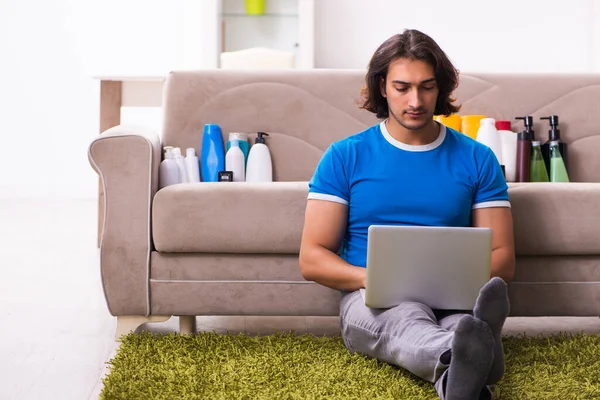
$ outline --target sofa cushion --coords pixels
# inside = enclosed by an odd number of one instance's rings
[[[173,185],[161,190],[156,194],[153,205],[153,235],[155,248],[160,252],[258,253],[275,253],[294,254],[299,252],[308,188],[307,182],[234,183],[209,183]],[[510,183],[509,189],[514,225],[516,251],[517,255],[583,255],[600,253],[600,227],[595,218],[595,208],[600,202],[600,184],[592,183]]]
[[[598,213],[597,209],[600,202],[600,184],[594,183],[511,183],[509,189],[509,195],[512,207],[514,226],[516,251],[517,255],[577,255],[600,254],[600,225],[597,219]]]
[[[233,253],[298,253],[303,226],[308,189],[308,182],[283,182],[261,183],[233,182],[203,182],[168,186],[156,193],[153,203],[153,236],[155,248],[160,252],[200,252]]]

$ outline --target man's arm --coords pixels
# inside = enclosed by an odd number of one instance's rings
[[[305,215],[305,220],[299,256],[299,262],[302,275],[306,279],[337,290],[353,291],[365,287],[366,273],[365,268],[353,266],[344,261],[337,253],[342,241],[346,228],[348,212],[348,206],[340,203],[314,199],[308,200]]]
[[[479,208],[472,211],[473,226],[478,227],[487,227],[492,229],[492,254],[491,277],[499,277],[508,283],[513,279],[515,268],[515,254],[513,224],[511,209],[507,207],[493,207],[489,208]]]

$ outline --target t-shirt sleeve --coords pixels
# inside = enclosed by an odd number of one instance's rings
[[[510,203],[508,195],[508,187],[500,165],[494,154],[490,149],[486,147],[483,152],[482,162],[478,165],[478,175],[479,179],[473,203],[473,209],[494,207],[510,207]]]
[[[309,188],[308,199],[313,199],[330,201],[348,205],[349,203],[349,186],[343,158],[339,150],[335,145],[331,145],[325,152],[322,157],[311,180],[309,182]]]

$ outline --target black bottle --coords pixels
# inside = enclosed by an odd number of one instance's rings
[[[542,154],[545,162],[548,173],[550,173],[550,142],[558,142],[558,147],[568,173],[567,158],[567,144],[561,141],[560,136],[559,121],[559,117],[556,115],[552,115],[552,116],[539,118],[542,120],[549,120],[550,125],[551,129],[549,131],[549,139],[541,147]]]
[[[525,130],[518,134],[517,145],[516,176],[516,182],[530,182],[530,167],[532,151],[532,141],[535,140],[535,133],[533,129],[533,116],[527,116],[525,117],[516,117],[517,120],[523,120],[525,124]]]

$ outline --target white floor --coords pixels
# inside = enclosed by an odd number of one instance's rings
[[[102,387],[101,379],[107,372],[106,363],[116,351],[117,344],[114,340],[115,319],[107,312],[100,282],[98,251],[96,247],[96,205],[94,201],[18,200],[0,200],[0,400],[46,399],[75,400],[97,399]],[[199,330],[238,331],[267,333],[277,330],[293,330],[323,334],[338,332],[337,318],[203,317],[197,319]],[[560,331],[600,333],[600,318],[509,318],[505,326],[505,333],[547,334]],[[173,318],[168,322],[145,327],[151,331],[163,332],[176,330],[177,319]]]

